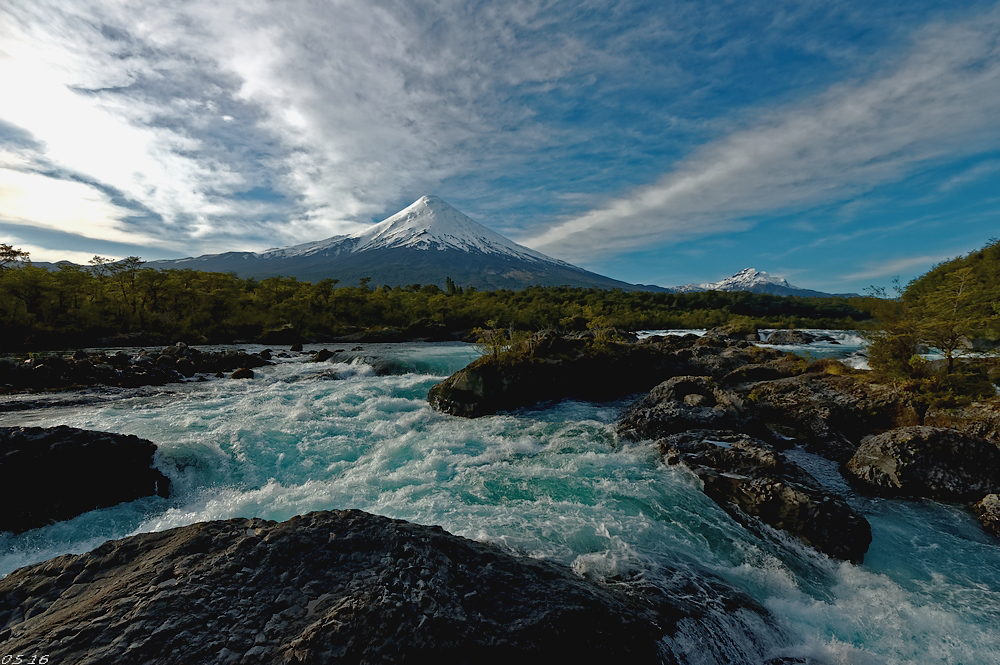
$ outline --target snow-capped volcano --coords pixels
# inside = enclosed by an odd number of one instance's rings
[[[676,287],[677,292],[702,291],[714,290],[719,291],[753,291],[762,287],[775,286],[790,289],[796,289],[783,278],[775,277],[751,267],[748,267],[729,277],[716,282],[697,284],[689,284]]]
[[[159,268],[193,268],[209,271],[235,272],[241,276],[260,278],[281,275],[312,281],[327,278],[337,279],[346,285],[356,283],[361,277],[370,277],[374,283],[390,285],[433,284],[443,287],[450,276],[457,285],[481,288],[522,288],[535,284],[634,289],[633,285],[589,272],[513,242],[470,218],[436,196],[423,196],[408,207],[382,221],[355,233],[261,252],[235,252],[169,261],[155,261],[148,265]]]
[[[567,264],[520,245],[491,230],[468,217],[436,196],[424,196],[406,208],[385,220],[353,236],[358,239],[358,245],[354,251],[366,251],[396,247],[407,247],[423,250],[441,250],[452,249],[470,252],[504,255],[525,260]]]
[[[339,236],[285,248],[271,249],[257,255],[263,257],[281,257],[306,256],[330,250],[353,253],[394,248],[407,248],[421,250],[457,250],[467,252],[506,256],[528,261],[549,262],[566,266],[570,265],[520,245],[491,230],[467,216],[436,196],[423,196],[409,206],[381,222],[353,234]]]
[[[826,297],[834,295],[852,296],[856,294],[831,294],[793,286],[784,278],[776,277],[752,267],[748,267],[727,278],[716,282],[697,284],[690,284],[674,287],[670,290],[681,293],[708,291],[718,291],[737,292],[742,291],[783,296]]]

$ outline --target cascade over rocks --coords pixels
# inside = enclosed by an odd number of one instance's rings
[[[750,517],[796,536],[812,547],[833,557],[856,562],[861,561],[871,542],[871,530],[867,521],[847,505],[843,499],[823,487],[809,474],[766,443],[742,433],[710,431],[690,431],[671,435],[657,442],[667,465],[682,464],[693,471],[704,483],[704,492],[738,521],[749,526]]]
[[[954,500],[976,499],[988,493],[1000,491],[1000,451],[994,443],[950,429],[925,426],[910,426],[891,430],[865,439],[847,465],[847,470],[866,488],[875,493],[890,496],[904,496]]]
[[[0,531],[21,532],[61,520],[65,520],[89,511],[148,496],[168,496],[169,479],[152,466],[156,446],[151,442],[134,436],[84,430],[66,426],[50,428],[30,427],[0,427],[0,518]]]
[[[204,523],[112,541],[85,555],[67,555],[17,570],[0,583],[0,638],[6,653],[46,653],[52,663],[155,665],[198,663],[236,664],[427,663],[675,662],[660,643],[708,610],[767,617],[766,611],[718,580],[664,590],[654,586],[604,585],[582,579],[560,565],[508,554],[499,548],[454,536],[437,527],[421,526],[352,510],[312,513],[280,523],[258,519],[237,519]]]

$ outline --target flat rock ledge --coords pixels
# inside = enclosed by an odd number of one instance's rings
[[[679,589],[673,597],[631,593],[580,578],[563,566],[509,554],[496,547],[451,535],[440,529],[352,511],[315,512],[280,523],[258,519],[237,519],[203,523],[111,541],[87,554],[63,556],[16,571],[0,581],[0,636],[5,653],[45,653],[53,663],[155,665],[199,663],[284,664],[439,662],[448,663],[675,662],[662,641],[695,611],[690,606],[713,590],[711,583],[689,599],[691,589]],[[742,609],[737,600],[720,606],[727,616]]]
[[[0,518],[0,531],[21,532],[74,517],[88,511],[154,495],[168,496],[169,479],[152,466],[156,444],[135,436],[85,430],[64,426],[51,428],[29,427],[0,427]]]
[[[667,465],[682,464],[693,471],[704,483],[704,493],[740,522],[746,526],[752,518],[797,537],[808,545],[835,558],[861,563],[872,539],[870,524],[840,497],[826,489],[809,474],[766,443],[742,433],[702,431],[691,431],[672,435],[657,442]]]
[[[898,428],[864,439],[854,456],[847,462],[847,469],[860,486],[876,494],[887,496],[916,497],[958,501],[977,500],[989,493],[1000,491],[1000,450],[995,443],[951,429],[925,426],[911,426]]]

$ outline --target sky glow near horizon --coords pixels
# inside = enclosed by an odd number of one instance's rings
[[[713,281],[751,265],[808,288],[842,293],[919,275],[936,262],[979,248],[1000,230],[1000,4],[989,2],[834,2],[553,2],[548,0],[396,2],[362,0],[216,3],[119,0],[13,0],[0,8],[0,241],[29,249],[34,260],[79,260],[95,254],[156,259],[290,245],[359,230],[434,192],[476,220],[533,249],[624,281],[665,285]]]

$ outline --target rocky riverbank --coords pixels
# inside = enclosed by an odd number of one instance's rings
[[[0,394],[30,391],[45,391],[73,389],[99,385],[108,387],[135,388],[145,386],[158,386],[198,377],[225,376],[240,372],[235,378],[251,378],[253,368],[272,364],[270,350],[253,355],[239,350],[205,352],[180,342],[156,351],[141,350],[134,354],[119,351],[115,353],[77,351],[68,355],[52,354],[35,356],[22,361],[0,358]]]
[[[355,511],[309,513],[281,523],[253,518],[203,523],[109,542],[87,554],[64,556],[16,571],[0,581],[0,640],[6,653],[48,654],[50,662],[82,665],[117,662],[141,665],[184,663],[294,663],[301,664],[430,662],[535,663],[617,661],[635,663],[672,663],[671,640],[711,611],[767,623],[768,613],[742,594],[709,577],[675,583],[676,588],[623,581],[604,584],[585,580],[559,565],[510,554],[497,547],[453,536],[436,527],[421,526]]]
[[[990,401],[958,409],[929,409],[900,386],[874,383],[864,374],[832,360],[810,362],[790,354],[753,345],[744,336],[713,329],[704,336],[653,337],[637,343],[597,344],[586,338],[571,340],[541,332],[523,352],[498,359],[482,358],[432,388],[427,398],[434,408],[453,415],[474,417],[562,398],[610,399],[649,390],[622,413],[617,430],[624,439],[656,439],[667,463],[687,466],[704,482],[705,492],[738,520],[748,524],[756,520],[788,532],[831,556],[860,561],[871,539],[869,524],[840,498],[782,455],[781,450],[795,445],[839,463],[846,477],[861,491],[884,495],[975,501],[1000,490],[1000,406]],[[988,528],[996,529],[996,505],[988,500],[978,511]],[[770,342],[789,343],[800,338],[788,333]]]

